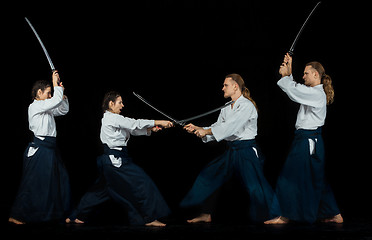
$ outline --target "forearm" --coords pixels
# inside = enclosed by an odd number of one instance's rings
[[[204,129],[205,133],[205,135],[213,135],[212,130],[212,128],[206,128],[208,129]]]
[[[283,67],[282,68],[280,72],[280,73],[282,77],[282,78],[288,76],[292,75],[292,69],[290,65],[286,64],[285,64],[281,66]]]
[[[161,126],[163,122],[163,120],[154,120],[154,126]]]
[[[169,121],[165,120],[154,120],[155,127],[156,126],[160,126],[164,128],[168,128],[173,127],[173,123]]]
[[[53,115],[56,116],[61,116],[67,114],[69,111],[69,103],[67,97],[64,95],[62,102],[59,106],[59,107],[53,110]]]

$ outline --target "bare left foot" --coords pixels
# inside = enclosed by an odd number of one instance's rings
[[[149,223],[146,223],[145,226],[162,227],[164,227],[167,225],[157,220],[154,221]]]
[[[325,219],[321,222],[328,223],[343,223],[343,216],[342,218],[341,214],[338,214],[336,215],[334,217]]]
[[[210,223],[212,221],[211,214],[201,213],[203,214],[201,214],[197,217],[194,218],[190,220],[187,220],[188,223]]]
[[[65,222],[68,224],[70,223],[83,224],[84,224],[84,221],[82,221],[76,218],[75,220],[71,220],[70,218],[66,218]]]
[[[264,224],[286,224],[290,221],[286,218],[281,216],[274,218],[270,220],[265,221]]]
[[[20,225],[25,224],[25,222],[22,222],[18,220],[13,218],[9,218],[8,221],[11,223],[15,223],[13,224]]]

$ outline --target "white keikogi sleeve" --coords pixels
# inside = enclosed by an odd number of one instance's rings
[[[322,93],[312,87],[307,86],[303,84],[296,83],[294,80],[292,75],[288,76],[286,76],[281,78],[277,83],[277,84],[288,96],[292,101],[305,105],[315,107],[322,107],[324,103]]]
[[[53,109],[53,115],[56,116],[62,116],[67,114],[69,110],[69,102],[66,96],[65,100],[64,98],[61,103],[57,108]]]
[[[239,129],[242,129],[247,119],[251,118],[251,116],[253,112],[253,108],[248,105],[244,104],[242,104],[234,113],[233,115],[229,116],[229,118],[216,124],[213,126],[211,126],[211,130],[213,135],[217,142],[224,140],[224,139],[229,137],[236,133]]]
[[[150,135],[151,131],[148,132],[147,129],[155,126],[155,122],[154,120],[136,119],[120,116],[122,115],[117,115],[118,117],[116,118],[115,127],[122,128],[129,130],[130,134],[133,135],[139,136],[140,135]]]
[[[63,88],[61,87],[54,87],[54,93],[52,98],[47,99],[38,101],[37,103],[38,103],[33,109],[33,113],[39,113],[46,112],[50,110],[53,110],[58,107],[62,103],[63,99]]]
[[[206,136],[202,138],[202,141],[205,143],[212,141],[215,141],[216,140],[214,136],[212,135],[206,135]],[[209,129],[218,124],[222,122],[223,117],[222,116],[222,112],[221,110],[217,121],[217,122],[208,127],[202,127],[205,129]]]

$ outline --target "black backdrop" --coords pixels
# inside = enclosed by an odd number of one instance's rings
[[[28,129],[27,108],[31,102],[30,91],[32,84],[39,79],[51,80],[49,65],[35,37],[23,17],[27,16],[37,30],[60,73],[70,104],[70,112],[65,116],[57,118],[58,144],[69,173],[74,201],[78,201],[81,196],[96,178],[96,158],[102,151],[99,139],[100,123],[102,115],[100,106],[104,93],[109,90],[118,90],[122,95],[125,106],[123,115],[134,118],[161,119],[165,118],[133,97],[132,90],[140,94],[162,110],[179,119],[183,119],[222,105],[225,101],[221,90],[224,76],[230,73],[239,73],[243,78],[259,108],[258,134],[257,140],[266,158],[265,173],[270,183],[274,186],[289,149],[293,136],[295,119],[298,108],[275,84],[279,77],[277,72],[283,56],[290,46],[297,32],[316,1],[276,1],[220,1],[144,1],[133,4],[118,4],[102,3],[83,5],[56,3],[47,6],[31,4],[11,6],[2,10],[9,15],[2,17],[2,63],[1,72],[3,105],[1,117],[4,121],[1,166],[1,198],[2,220],[6,219],[20,181],[22,168],[22,154],[32,135]],[[368,16],[363,13],[366,6],[323,1],[306,28],[295,50],[294,61],[294,78],[301,82],[305,63],[315,60],[320,61],[334,81],[335,103],[329,107],[323,134],[325,140],[327,161],[327,175],[343,213],[347,217],[366,216],[371,213],[370,207],[368,153],[367,89],[362,58],[368,46],[360,26],[367,24]],[[174,212],[178,213],[178,204],[191,186],[195,178],[205,164],[224,151],[225,143],[205,143],[177,127],[157,133],[153,133],[151,137],[132,137],[128,146],[131,155],[136,163],[145,169],[157,185]],[[218,112],[193,122],[197,125],[206,126],[217,120]],[[231,198],[244,198],[239,192]]]

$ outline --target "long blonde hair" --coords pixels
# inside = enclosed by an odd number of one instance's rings
[[[248,88],[245,85],[245,83],[243,79],[239,74],[233,73],[234,74],[229,74],[224,78],[230,78],[237,83],[244,97],[248,99],[252,102],[256,109],[257,110],[258,110],[257,106],[255,102],[251,96],[250,97],[250,92]]]
[[[325,70],[323,66],[319,62],[315,61],[314,61],[307,63],[306,66],[310,66],[316,70],[321,78],[321,81],[323,85],[323,88],[325,92],[327,99],[327,105],[332,104],[334,101],[334,89],[332,84],[332,80],[330,76],[326,74],[325,75]]]

